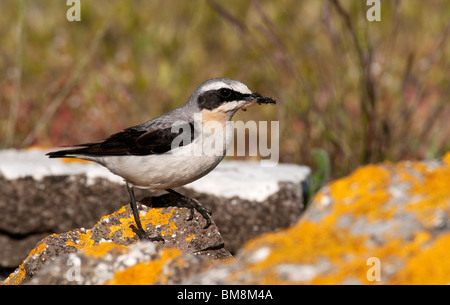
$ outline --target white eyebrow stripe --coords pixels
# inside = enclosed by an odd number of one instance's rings
[[[232,84],[228,84],[222,81],[217,81],[210,84],[208,84],[203,87],[202,88],[202,92],[204,92],[212,90],[217,90],[223,88],[227,88],[243,94],[249,94],[253,93],[248,89],[248,87],[242,83],[238,82]]]

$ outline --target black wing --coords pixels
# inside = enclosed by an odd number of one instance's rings
[[[50,158],[70,157],[70,155],[107,156],[134,155],[142,155],[161,154],[170,150],[173,140],[184,132],[189,132],[190,141],[181,141],[180,146],[186,145],[192,142],[195,137],[194,123],[179,124],[173,133],[171,127],[162,129],[144,130],[133,127],[126,129],[121,132],[112,135],[103,141],[76,145],[80,148],[51,152],[47,154]]]

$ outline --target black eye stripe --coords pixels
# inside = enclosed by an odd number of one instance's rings
[[[251,96],[251,94],[244,94],[233,90],[228,88],[221,88],[217,90],[210,90],[203,93],[199,96],[198,101],[199,105],[201,109],[205,109],[212,110],[218,107],[225,102],[227,102],[243,100]],[[230,90],[228,96],[224,96],[223,92],[219,92],[224,89]]]
[[[239,92],[235,91],[231,89],[226,88],[222,88],[218,90],[216,90],[217,94],[221,97],[222,101],[236,101],[245,99],[245,98],[250,96],[250,94],[243,94]],[[223,94],[224,92],[222,91],[226,90],[227,92],[227,94]]]

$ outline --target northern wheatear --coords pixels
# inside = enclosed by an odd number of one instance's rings
[[[210,216],[212,212],[201,205],[197,200],[186,197],[171,189],[187,184],[200,178],[209,173],[224,157],[233,137],[232,125],[227,123],[239,109],[244,110],[254,104],[270,103],[275,104],[275,100],[251,92],[246,85],[238,81],[225,78],[217,78],[206,81],[196,89],[184,105],[158,117],[110,136],[103,141],[74,145],[77,148],[51,152],[47,154],[50,158],[77,158],[97,162],[125,180],[136,225],[131,227],[140,239],[161,240],[160,237],[149,238],[142,227],[136,203],[133,187],[155,190],[163,189],[176,196],[180,201],[179,205],[191,209],[189,220],[193,219],[194,209],[200,213],[206,221],[205,229],[211,224]],[[212,139],[214,143],[214,153],[205,153],[205,142],[211,143]],[[182,136],[181,128],[185,134],[186,128],[179,127],[188,127],[188,136],[182,137],[182,141],[174,141]]]

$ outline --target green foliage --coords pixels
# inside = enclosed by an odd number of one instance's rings
[[[330,176],[330,170],[331,172],[330,164],[330,160],[327,152],[321,149],[311,149],[311,155],[314,159],[316,164],[316,169],[313,173],[311,177],[311,182],[312,186],[311,189],[311,193],[314,194],[327,182]]]

